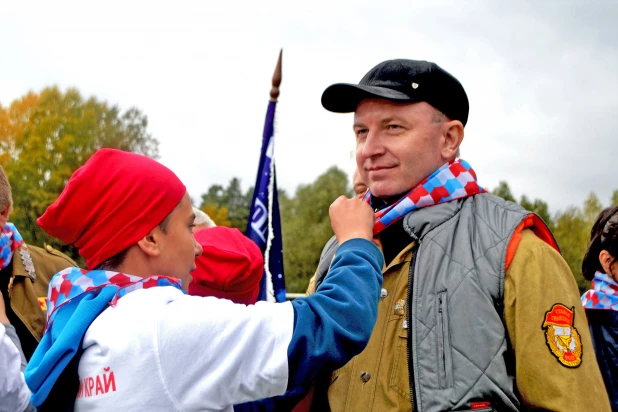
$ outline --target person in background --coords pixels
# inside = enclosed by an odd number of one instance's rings
[[[361,201],[367,192],[368,188],[364,181],[363,180],[358,169],[359,168],[356,168],[353,175],[353,190],[356,198],[361,199]]]
[[[592,281],[592,288],[582,295],[582,304],[585,309],[594,348],[596,356],[611,403],[612,410],[618,410],[618,205],[602,210],[593,226],[589,244],[582,265],[582,273],[585,278]]]
[[[210,296],[230,300],[235,303],[248,305],[256,303],[260,287],[260,281],[264,271],[264,261],[260,249],[253,241],[242,234],[238,229],[221,226],[217,226],[199,230],[195,234],[196,241],[202,248],[202,254],[195,259],[196,268],[192,273],[193,279],[188,288],[189,295],[201,296],[205,297]]]
[[[194,223],[193,234],[200,230],[205,228],[209,228],[217,226],[214,222],[206,213],[195,207],[193,207],[193,211],[196,217]]]
[[[9,221],[13,203],[11,187],[4,169],[0,167],[0,289],[6,309],[7,318],[15,329],[27,360],[29,360],[44,332],[46,316],[47,294],[50,279],[56,273],[66,268],[76,266],[74,261],[60,252],[47,245],[42,248],[31,245],[25,243],[16,226]]]
[[[315,273],[310,280],[307,289],[307,295],[313,293],[322,282],[328,271],[331,263],[335,255],[338,245],[336,236],[332,236],[324,246],[320,255],[319,264]],[[354,196],[358,199],[362,200],[366,194],[368,189],[359,172],[358,168],[356,168],[353,174],[352,181],[352,185]],[[373,239],[374,243],[376,243],[377,239]]]
[[[365,347],[376,319],[383,261],[380,251],[371,241],[373,214],[370,207],[357,199],[338,198],[330,207],[331,223],[341,245],[323,287],[310,297],[283,303],[260,302],[254,305],[240,305],[224,299],[185,295],[197,258],[203,252],[192,233],[195,217],[186,188],[173,172],[148,157],[111,149],[100,149],[72,175],[60,196],[36,222],[48,233],[78,248],[90,270],[70,268],[55,275],[50,283],[46,332],[25,370],[26,381],[32,392],[31,403],[46,410],[131,411],[231,411],[234,404],[282,394],[288,389],[306,386],[319,371],[337,369]]]
[[[26,366],[26,360],[14,327],[10,323],[6,315],[4,301],[0,298],[0,412],[16,412],[33,411],[35,410],[29,402],[29,398],[31,394],[25,382],[23,372]]]
[[[12,190],[4,169],[0,166],[0,313],[2,343],[0,363],[6,362],[0,368],[0,412],[5,407],[11,410],[24,410],[21,407],[24,394],[29,392],[23,380],[23,369],[42,337],[45,325],[45,314],[47,302],[47,292],[50,279],[58,271],[76,265],[74,261],[47,244],[42,248],[26,244],[16,226],[9,221],[13,205]],[[23,383],[23,388],[18,390],[16,386]],[[34,409],[31,405],[24,407],[28,410]],[[16,364],[22,368],[15,368]],[[11,400],[12,395],[17,397]]]

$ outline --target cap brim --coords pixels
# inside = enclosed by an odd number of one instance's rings
[[[361,100],[369,98],[382,98],[398,102],[412,102],[417,100],[406,94],[389,88],[374,86],[359,85],[353,84],[338,83],[330,86],[323,92],[321,102],[324,108],[330,111],[338,113],[345,113],[354,112],[357,106]]]

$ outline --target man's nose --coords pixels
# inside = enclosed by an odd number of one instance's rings
[[[378,132],[370,131],[367,136],[363,144],[362,153],[365,158],[370,158],[379,155],[383,154],[385,150],[380,134]]]

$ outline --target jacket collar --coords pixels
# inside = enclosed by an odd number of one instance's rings
[[[410,236],[416,240],[422,240],[425,235],[434,229],[450,219],[459,212],[464,202],[467,198],[460,199],[427,207],[410,212],[405,216],[403,225],[404,229]]]

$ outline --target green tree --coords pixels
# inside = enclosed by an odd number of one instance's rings
[[[311,184],[298,186],[293,199],[280,198],[280,205],[282,220],[282,230],[287,292],[304,292],[317,267],[321,251],[324,245],[333,234],[328,211],[331,204],[339,195],[351,196],[347,174],[336,167],[331,167]]]
[[[614,190],[611,199],[611,205],[618,205],[618,189],[616,190]]]
[[[549,211],[549,208],[547,203],[539,199],[535,199],[533,202],[529,200],[526,195],[522,195],[521,199],[519,203],[525,209],[535,213],[540,216],[550,229],[553,229],[553,220]]]
[[[592,227],[603,207],[595,193],[590,193],[586,200],[584,201],[582,209],[574,207],[567,208],[564,212],[557,212],[555,220],[554,235],[558,243],[561,248],[562,254],[574,275],[581,293],[590,288],[590,282],[583,278],[581,268],[583,257],[586,251],[590,238],[590,232]]]
[[[508,201],[515,202],[516,202],[516,200],[512,193],[510,188],[507,182],[505,181],[500,181],[498,185],[495,189],[491,191],[491,193]]]
[[[211,185],[206,192],[202,196],[202,201],[200,207],[201,210],[205,210],[206,207],[227,208],[227,219],[229,222],[228,226],[236,228],[245,233],[247,225],[250,209],[253,192],[253,188],[249,188],[245,193],[242,192],[240,179],[233,177],[226,188],[218,184]]]
[[[140,153],[155,158],[158,153],[158,142],[147,131],[147,117],[134,107],[124,112],[117,107],[90,96],[86,101],[76,89],[69,89],[64,93],[56,87],[47,87],[39,93],[30,92],[14,102],[7,108],[0,106],[0,160],[9,178],[13,189],[14,207],[11,219],[17,226],[26,241],[38,245],[47,242],[76,258],[75,250],[48,236],[36,224],[36,220],[59,195],[72,173],[84,163],[97,149],[105,147]]]
[[[591,226],[586,220],[583,211],[576,207],[570,207],[562,211],[557,213],[554,221],[555,225],[553,233],[561,249],[562,255],[570,268],[574,276],[579,288],[582,293],[590,287],[589,282],[584,279],[581,273],[581,265],[588,243]]]

